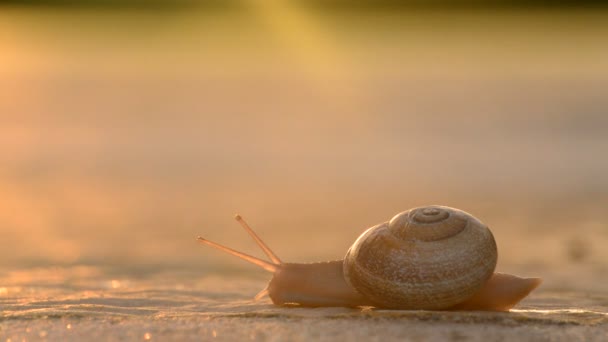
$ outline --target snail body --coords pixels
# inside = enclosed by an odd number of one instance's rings
[[[390,220],[372,227],[360,235],[349,249],[343,260],[306,264],[284,263],[271,251],[240,216],[235,217],[259,245],[272,262],[253,257],[200,237],[198,241],[222,250],[255,264],[273,273],[270,283],[255,298],[268,294],[273,303],[280,305],[292,304],[312,307],[335,306],[353,307],[366,306],[389,309],[462,310],[486,310],[503,311],[508,310],[527,295],[541,283],[539,278],[523,278],[494,272],[497,261],[497,248],[493,235],[486,225],[471,215],[463,211],[443,206],[428,206],[413,209],[397,214]]]

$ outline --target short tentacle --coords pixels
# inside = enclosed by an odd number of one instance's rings
[[[262,289],[259,293],[255,295],[254,300],[257,301],[261,299],[269,294],[269,287],[268,285],[263,289]]]

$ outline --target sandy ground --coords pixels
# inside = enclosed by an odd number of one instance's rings
[[[277,307],[266,298],[256,302],[249,296],[263,286],[266,281],[252,277],[210,276],[187,282],[176,282],[176,276],[163,275],[153,279],[140,280],[74,281],[61,284],[50,282],[45,286],[16,286],[0,288],[0,304],[2,308],[0,319],[0,335],[3,341],[73,340],[78,341],[91,339],[104,341],[127,340],[157,340],[280,341],[335,340],[350,341],[363,338],[373,341],[402,340],[499,341],[516,339],[522,341],[600,341],[608,338],[608,296],[599,289],[594,292],[560,290],[550,284],[539,289],[509,313],[469,312],[397,311],[371,309]]]
[[[606,339],[608,329],[605,324],[599,325],[581,325],[577,323],[559,323],[544,319],[535,320],[521,315],[492,315],[400,312],[388,315],[376,314],[347,313],[338,315],[316,312],[312,317],[300,317],[291,314],[279,315],[256,315],[237,317],[210,318],[204,315],[197,315],[193,317],[149,318],[68,318],[2,323],[4,331],[11,341],[32,340],[70,340],[79,341],[91,339],[98,340],[169,340],[192,341],[208,340],[227,341],[306,341],[310,340],[333,341],[350,341],[364,338],[371,341],[449,340],[494,341],[516,340],[525,341],[601,341]]]

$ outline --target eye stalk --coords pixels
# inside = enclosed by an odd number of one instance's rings
[[[202,237],[197,237],[198,242],[215,248],[222,251],[235,256],[243,260],[247,261],[268,271],[274,273],[276,272],[282,263],[280,259],[276,255],[250,227],[242,217],[238,214],[234,217],[250,235],[267,256],[274,262],[272,263],[233,249],[212,241],[206,239]]]

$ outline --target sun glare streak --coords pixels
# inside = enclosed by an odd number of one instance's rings
[[[291,2],[283,0],[251,0],[250,3],[256,13],[264,21],[287,48],[303,69],[314,84],[315,89],[319,89],[325,94],[340,105],[354,106],[353,102],[362,98],[359,92],[358,82],[352,79],[356,76],[355,70],[344,56],[330,40],[331,35],[306,9]]]
[[[32,42],[32,37],[20,22],[20,13],[8,10],[7,12],[0,11],[0,74],[2,77],[1,81],[9,80],[12,82],[17,82],[21,80],[15,77],[23,74],[30,75],[37,75],[45,72],[53,65],[57,62],[56,55]]]
[[[3,20],[7,18],[0,17],[0,45],[2,48],[2,53],[0,53],[0,73],[4,73],[8,71],[17,61],[17,53],[18,49],[16,40],[14,37],[13,31],[13,27],[10,26],[10,21]]]

